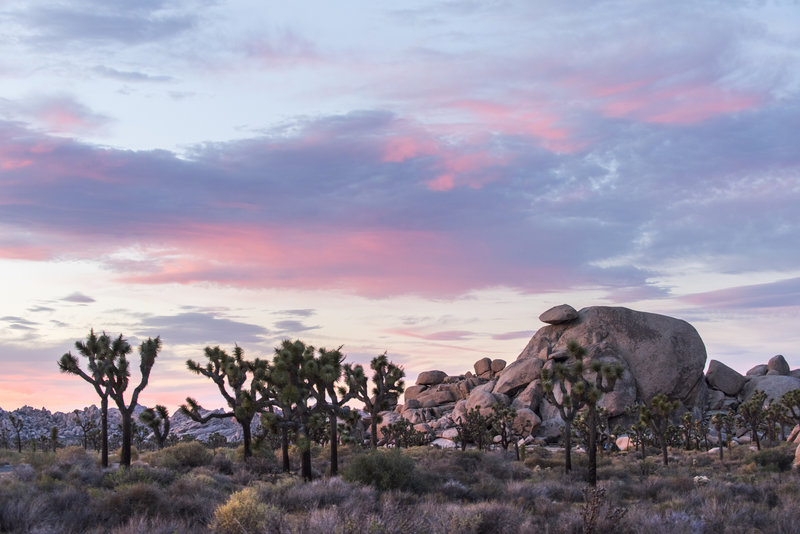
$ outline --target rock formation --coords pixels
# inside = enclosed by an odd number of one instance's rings
[[[395,411],[415,424],[426,423],[436,434],[438,443],[449,438],[456,423],[470,409],[477,408],[485,415],[490,415],[494,404],[511,404],[532,428],[532,438],[556,439],[559,435],[562,422],[557,410],[544,400],[540,376],[542,368],[567,358],[566,347],[569,340],[576,340],[588,349],[585,363],[596,361],[621,364],[625,372],[613,391],[603,397],[601,404],[614,417],[623,415],[626,407],[638,401],[646,402],[659,393],[666,393],[670,399],[679,399],[686,409],[704,409],[707,388],[703,373],[706,360],[705,347],[695,329],[684,321],[660,315],[612,307],[589,307],[578,311],[566,304],[546,310],[539,319],[549,324],[537,331],[517,359],[508,365],[503,361],[486,357],[476,361],[471,372],[456,376],[441,376],[441,371],[421,373],[416,385],[406,388],[405,405],[399,405]]]

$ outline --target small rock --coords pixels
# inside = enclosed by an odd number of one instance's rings
[[[434,447],[444,449],[453,449],[458,446],[452,441],[448,439],[442,438],[438,438],[431,442],[431,446]]]

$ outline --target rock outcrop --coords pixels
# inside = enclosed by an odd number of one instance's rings
[[[568,341],[574,340],[591,351],[600,350],[606,355],[624,361],[634,381],[638,400],[647,402],[658,393],[664,393],[671,399],[677,399],[689,410],[696,404],[701,387],[706,359],[705,347],[697,331],[687,322],[662,315],[636,311],[620,307],[590,307],[580,310],[577,318],[569,322],[549,325],[539,329],[519,356],[518,360],[529,358],[552,359],[553,355],[565,350]]]
[[[530,438],[557,439],[563,425],[558,410],[543,398],[541,372],[544,367],[569,358],[566,349],[568,341],[575,340],[588,349],[584,362],[586,366],[595,361],[605,364],[620,364],[624,374],[617,382],[613,391],[604,395],[599,405],[608,409],[612,418],[624,416],[625,408],[638,401],[646,402],[659,393],[665,393],[672,399],[679,399],[686,409],[696,408],[705,402],[707,388],[703,373],[706,360],[705,347],[695,329],[684,321],[660,315],[612,307],[590,307],[577,311],[567,304],[550,309],[539,318],[549,324],[538,330],[514,362],[508,365],[502,360],[485,357],[473,363],[474,375],[470,371],[463,375],[442,377],[439,372],[427,372],[420,375],[416,385],[406,389],[406,404],[400,413],[414,423],[427,422],[435,432],[438,440],[452,439],[455,425],[470,409],[477,409],[484,415],[490,415],[495,404],[509,404],[517,410],[519,422],[531,428]],[[737,388],[724,382],[741,375],[732,370],[732,378],[722,370],[720,379],[727,391]]]

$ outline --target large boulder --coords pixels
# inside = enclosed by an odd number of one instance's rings
[[[747,379],[733,369],[721,362],[711,359],[708,370],[706,374],[706,379],[711,387],[721,391],[730,396],[735,396],[740,392]]]
[[[413,385],[405,388],[404,393],[404,398],[406,401],[418,398],[421,393],[428,389],[428,386],[420,385]]]
[[[478,408],[482,416],[488,417],[494,413],[493,406],[498,402],[496,397],[491,392],[476,388],[471,393],[469,397],[466,401],[465,407],[467,411]]]
[[[771,358],[768,362],[768,371],[775,371],[777,374],[786,376],[790,374],[790,368],[788,364],[783,355],[776,355]]]
[[[516,429],[524,430],[524,436],[534,433],[541,423],[541,418],[528,408],[522,408],[517,410],[513,425]]]
[[[791,376],[775,375],[767,375],[765,376],[751,377],[743,389],[741,395],[744,402],[748,401],[752,395],[756,390],[761,390],[765,392],[767,396],[766,402],[772,401],[777,403],[784,394],[795,389],[800,389],[800,379]]]
[[[539,378],[544,361],[536,358],[527,358],[529,359],[517,360],[504,369],[495,386],[492,392],[512,395],[524,388],[534,380]]]
[[[474,363],[474,368],[476,376],[480,376],[490,371],[491,369],[492,360],[488,357],[484,357]]]
[[[605,341],[626,363],[636,385],[637,400],[648,402],[657,394],[664,393],[671,399],[677,399],[687,408],[693,408],[703,384],[706,352],[703,342],[696,330],[685,321],[657,314],[635,311],[627,308],[598,306],[585,308],[579,311],[577,318],[566,323],[552,324],[539,329],[519,356],[517,361],[533,358],[547,359],[551,354],[566,350],[568,341],[573,340],[588,348]],[[511,364],[500,377],[505,377]]]
[[[546,311],[539,316],[539,321],[550,324],[559,324],[571,321],[578,317],[578,312],[571,306],[567,304],[561,304],[563,305],[556,306]]]
[[[445,372],[438,370],[434,370],[430,371],[425,371],[419,374],[416,383],[418,385],[436,385],[442,383],[447,376]]]
[[[498,373],[501,371],[503,371],[506,366],[506,361],[502,359],[494,359],[491,363],[491,372],[494,373]]]
[[[746,376],[762,376],[766,375],[769,369],[767,364],[760,364],[753,367],[746,372]]]

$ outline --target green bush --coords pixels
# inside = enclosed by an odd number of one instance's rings
[[[777,447],[770,449],[766,449],[758,452],[753,455],[752,460],[760,467],[767,471],[774,472],[783,472],[791,469],[794,458],[793,452],[781,447]]]
[[[425,486],[422,475],[417,471],[413,459],[401,453],[400,449],[393,449],[388,451],[382,450],[374,450],[354,457],[344,471],[342,475],[347,482],[356,482],[373,486],[382,491],[391,490],[404,490],[413,491],[424,490]]]
[[[153,465],[164,468],[179,470],[187,470],[194,467],[206,466],[210,464],[213,458],[212,454],[201,442],[195,441],[190,441],[186,442],[180,442],[172,446],[147,454],[144,460]]]
[[[278,508],[261,502],[257,488],[249,487],[231,495],[227,502],[216,509],[212,529],[221,534],[240,534],[244,532],[279,532],[285,528],[283,514]]]

